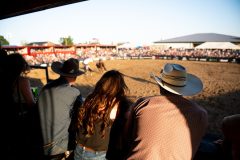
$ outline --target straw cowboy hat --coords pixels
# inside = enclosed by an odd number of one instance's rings
[[[84,74],[84,72],[80,70],[79,69],[79,61],[77,59],[71,58],[62,63],[60,62],[53,62],[51,66],[51,69],[56,73],[60,75],[70,77],[74,77],[78,76],[82,74]]]
[[[161,73],[159,77],[153,75],[156,81],[161,87],[170,92],[178,95],[189,96],[195,95],[201,91],[202,91],[203,87],[202,81],[197,77],[194,75],[187,73],[185,67],[182,66],[178,64],[171,64],[167,63],[169,64],[165,64]]]

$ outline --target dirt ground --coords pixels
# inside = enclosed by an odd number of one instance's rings
[[[203,81],[204,87],[203,91],[197,95],[188,98],[194,100],[208,111],[209,117],[209,123],[208,132],[219,134],[221,133],[220,128],[221,120],[226,116],[238,113],[240,113],[240,65],[233,63],[202,62],[196,61],[163,60],[152,60],[108,60],[104,61],[107,68],[107,70],[116,69],[125,75],[125,81],[130,90],[129,96],[134,102],[138,97],[146,96],[159,95],[159,90],[155,81],[150,77],[149,73],[152,72],[156,75],[159,75],[160,70],[165,63],[177,63],[185,66],[188,72],[197,75]],[[76,85],[79,89],[82,95],[85,97],[93,90],[95,84],[99,79],[103,73],[98,72],[96,66],[95,67],[96,62],[92,62],[90,65],[95,72],[82,75],[77,78]],[[40,89],[46,82],[45,71],[40,69],[33,69],[29,74],[32,86],[38,86]],[[53,71],[49,68],[49,73],[50,79],[54,79],[58,77],[58,75],[52,72]],[[80,68],[83,68],[82,64],[80,64]]]

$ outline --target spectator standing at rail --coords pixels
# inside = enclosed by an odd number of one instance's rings
[[[70,115],[70,111],[75,103],[82,102],[82,98],[80,92],[77,88],[73,87],[73,85],[79,75],[84,74],[84,72],[79,69],[79,60],[71,58],[62,63],[60,62],[53,62],[51,66],[52,70],[61,76],[59,78],[50,82],[44,86],[39,95],[38,106],[43,138],[43,145],[44,155],[49,159],[60,158],[64,157],[68,150],[69,137],[69,133],[68,131],[71,120]]]
[[[224,155],[226,159],[228,158],[234,160],[239,160],[240,158],[240,114],[234,114],[236,115],[226,116],[222,121],[222,130],[224,138],[222,143]]]
[[[24,58],[20,54],[16,53],[8,55],[7,59],[8,65],[7,63],[8,79],[9,81],[12,86],[12,91],[14,100],[17,104],[17,102],[26,103],[27,108],[28,107],[30,107],[34,106],[35,103],[33,95],[31,89],[29,78],[26,77],[26,74],[30,71],[30,67]]]
[[[96,159],[101,160],[105,159],[105,157],[108,146],[110,130],[114,119],[119,117],[119,113],[123,113],[129,109],[129,102],[126,95],[128,88],[125,83],[123,76],[119,71],[113,70],[107,71],[109,72],[104,73],[100,80],[96,84],[94,91],[87,97],[84,103],[80,108],[78,116],[78,120],[76,124],[76,128],[78,128],[77,139],[77,145],[74,151],[74,160],[91,159]]]
[[[141,160],[150,159],[163,159],[172,160],[176,159],[189,160],[193,158],[197,150],[203,135],[204,136],[207,125],[207,112],[197,104],[183,97],[184,96],[191,96],[200,92],[203,87],[201,80],[197,77],[191,74],[187,73],[185,67],[178,64],[165,64],[159,77],[152,75],[158,84],[161,95],[141,98],[137,101],[132,112],[132,124],[129,128],[129,135],[131,138],[129,146],[129,152],[126,159],[130,160],[135,159]]]
[[[3,121],[7,121],[7,125],[8,126],[4,127],[7,134],[5,138],[7,141],[6,148],[9,149],[6,153],[9,159],[20,158],[31,159],[33,155],[32,152],[32,146],[31,137],[32,129],[31,123],[32,111],[34,107],[35,103],[31,89],[29,78],[25,75],[30,71],[30,67],[21,54],[15,53],[8,55],[2,50],[1,56],[1,60],[5,60],[1,65],[1,73],[4,73],[4,75],[1,79],[1,98],[4,99],[0,101],[4,104],[8,106],[4,107],[3,113],[7,115],[7,118]],[[27,150],[30,152],[27,155],[24,151]]]

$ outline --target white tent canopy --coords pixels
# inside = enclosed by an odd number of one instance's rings
[[[230,42],[206,42],[194,48],[199,49],[240,49],[240,46],[234,44]]]
[[[137,45],[133,43],[128,43],[130,42],[126,43],[125,43],[117,47],[120,49],[120,48],[123,49],[132,49],[137,47]]]

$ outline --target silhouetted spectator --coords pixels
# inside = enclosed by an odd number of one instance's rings
[[[193,159],[198,147],[207,127],[207,111],[195,103],[183,97],[184,96],[192,96],[202,91],[203,85],[200,79],[192,74],[188,74],[185,68],[178,64],[166,64],[163,68],[160,77],[152,75],[157,82],[160,88],[160,96],[144,97],[139,99],[134,106],[132,113],[132,124],[129,128],[129,135],[132,139],[129,144],[129,153],[125,159],[136,159],[140,160],[153,159],[164,159],[171,160],[179,159],[188,160]]]
[[[61,76],[59,78],[50,82],[44,86],[39,95],[38,106],[40,116],[43,139],[43,145],[44,154],[47,159],[60,159],[64,157],[68,153],[68,149],[69,137],[68,130],[71,120],[70,115],[70,111],[77,100],[82,101],[81,96],[79,90],[72,86],[76,80],[77,76],[78,76],[84,73],[79,68],[79,60],[71,58],[62,63],[60,62],[54,62],[51,66],[52,70]]]

